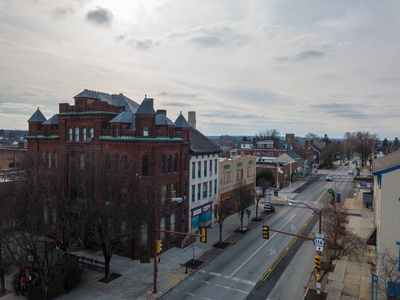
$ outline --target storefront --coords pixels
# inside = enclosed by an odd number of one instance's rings
[[[211,227],[212,217],[212,202],[208,203],[198,207],[191,210],[191,223],[192,233],[196,234],[200,232],[200,227]]]

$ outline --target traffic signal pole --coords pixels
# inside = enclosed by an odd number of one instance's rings
[[[159,206],[164,202],[158,203],[156,202],[154,206],[154,268],[153,293],[156,294],[157,292],[157,257],[158,251],[157,233],[159,232],[172,233],[172,234],[185,235],[191,236],[200,237],[202,242],[206,243],[206,237],[207,231],[203,230],[204,235],[186,233],[173,231],[162,230],[157,227],[157,210]],[[162,250],[160,246],[160,248],[160,253]]]

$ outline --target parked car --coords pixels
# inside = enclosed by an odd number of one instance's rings
[[[327,175],[326,177],[326,181],[332,181],[333,179],[334,178],[330,175]]]
[[[354,173],[354,171],[353,170],[349,170],[348,173],[349,175],[353,175]]]
[[[349,164],[349,162],[347,160],[345,163],[345,166],[348,166]]]

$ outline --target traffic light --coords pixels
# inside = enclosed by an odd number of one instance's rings
[[[203,243],[207,243],[207,227],[201,227],[201,233],[202,237],[200,238],[200,242]]]
[[[263,226],[263,238],[265,239],[269,239],[269,226]]]
[[[157,240],[157,253],[160,253],[162,250],[162,240]]]
[[[321,255],[316,255],[315,258],[315,268],[319,270],[321,267]]]

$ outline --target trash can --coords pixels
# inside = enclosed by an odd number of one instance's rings
[[[336,198],[336,202],[339,203],[341,202],[341,194],[339,193],[337,193]]]

